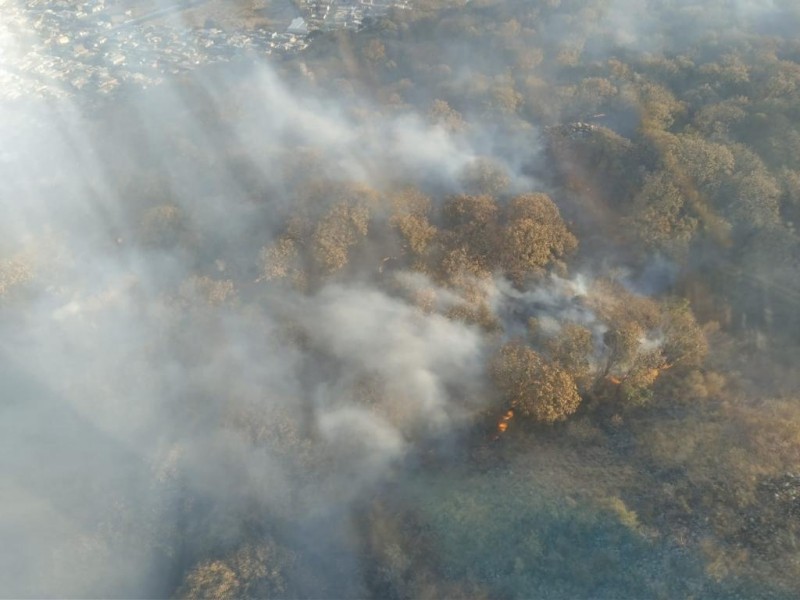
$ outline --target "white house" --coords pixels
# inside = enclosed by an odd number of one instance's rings
[[[294,18],[287,29],[287,32],[296,35],[308,35],[308,25],[302,17]]]

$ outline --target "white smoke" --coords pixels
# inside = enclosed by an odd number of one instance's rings
[[[23,271],[0,300],[1,420],[0,587],[9,596],[158,596],[169,593],[182,532],[175,528],[187,497],[219,507],[206,516],[208,535],[224,542],[237,533],[236,517],[256,505],[274,514],[292,514],[304,489],[319,509],[339,510],[387,475],[409,446],[410,436],[440,434],[467,416],[478,405],[483,347],[479,333],[437,315],[425,316],[409,305],[368,287],[331,286],[306,299],[272,287],[262,292],[225,288],[229,270],[233,285],[253,285],[247,270],[277,225],[269,207],[284,208],[292,203],[284,182],[286,147],[308,147],[320,155],[328,176],[379,186],[414,173],[451,185],[476,154],[467,141],[426,125],[419,115],[361,121],[335,99],[294,91],[265,64],[258,64],[239,79],[205,75],[147,92],[135,92],[94,116],[67,99],[0,104],[0,235],[0,258],[24,257]],[[270,436],[256,444],[228,421],[241,405],[258,417],[279,413],[334,460],[324,471],[285,454],[281,440]],[[143,217],[148,206],[173,205],[188,232],[186,244],[146,245]],[[234,143],[273,192],[260,210],[228,164],[222,137]],[[393,404],[369,408],[350,397],[350,371],[377,377]],[[307,355],[285,343],[280,318],[298,319],[316,349]],[[211,305],[195,275],[200,270],[220,282],[221,305]],[[203,113],[186,97],[187,89],[204,91]],[[243,89],[239,112],[232,115],[229,100],[235,89]],[[324,361],[337,363],[327,372]]]

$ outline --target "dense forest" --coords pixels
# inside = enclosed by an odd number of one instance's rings
[[[126,89],[104,101],[19,101],[0,108],[0,196],[5,215],[0,226],[1,532],[10,542],[0,552],[0,594],[23,597],[788,599],[800,596],[800,241],[800,9],[792,0],[416,0],[412,10],[395,10],[357,30],[314,32],[307,50],[281,60],[241,58],[187,72],[148,90]]]

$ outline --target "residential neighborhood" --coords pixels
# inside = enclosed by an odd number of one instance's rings
[[[393,8],[410,10],[409,0],[298,0],[295,4],[284,3],[279,18],[269,20],[269,28],[260,22],[221,26],[209,17],[199,26],[181,15],[186,11],[202,14],[204,2],[198,0],[144,9],[116,0],[88,0],[77,2],[62,0],[24,0],[5,6],[0,29],[0,99],[35,97],[54,98],[95,93],[104,96],[126,87],[147,88],[158,84],[166,77],[195,69],[200,65],[223,62],[242,56],[292,55],[308,47],[308,35],[315,30],[360,29],[368,17],[375,18]],[[287,11],[293,15],[285,19]]]

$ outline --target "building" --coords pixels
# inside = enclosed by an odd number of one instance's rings
[[[294,35],[307,35],[309,30],[306,21],[301,17],[293,19],[288,28],[287,27],[287,32]]]

